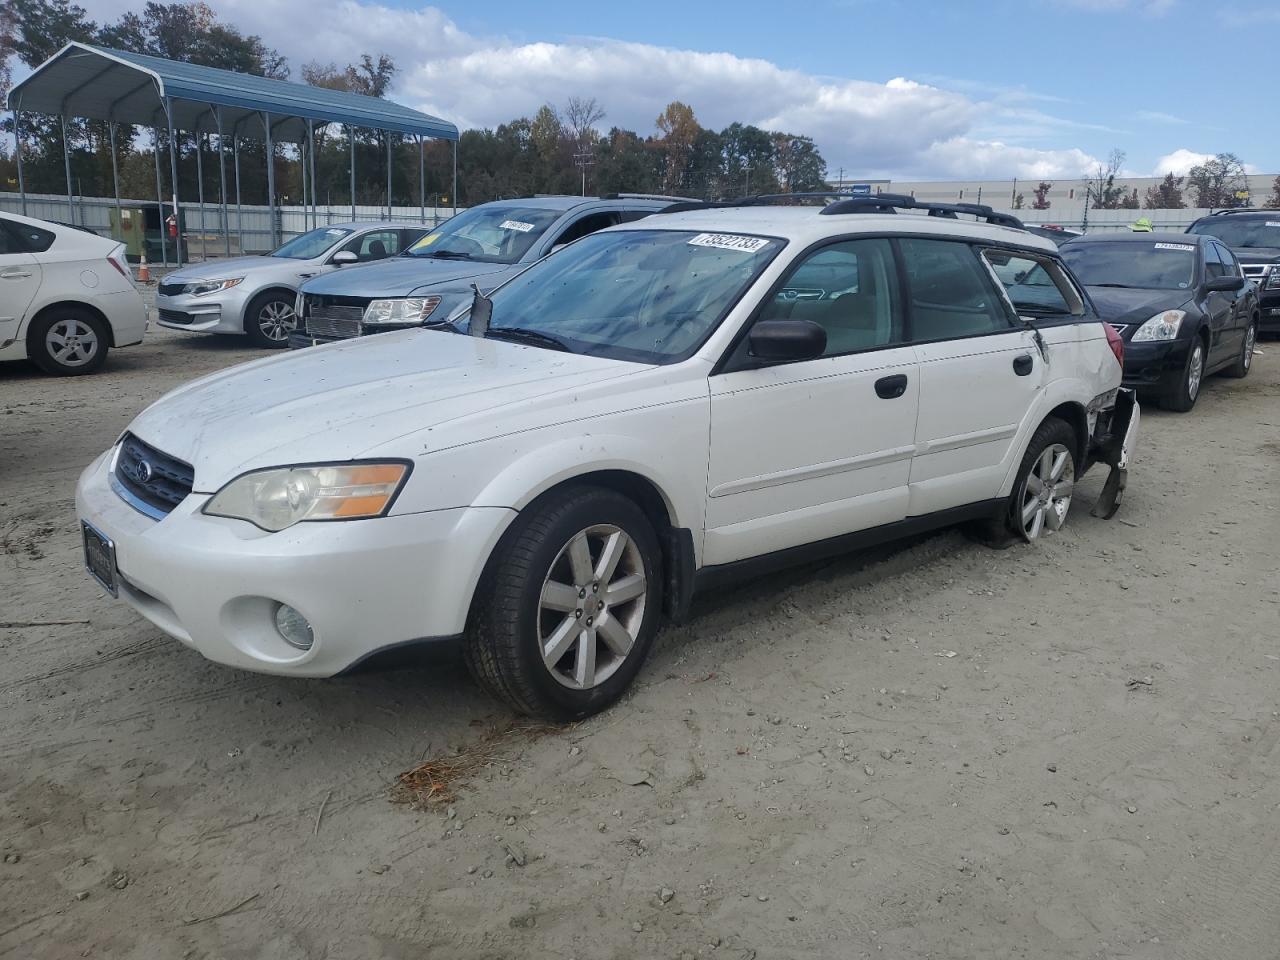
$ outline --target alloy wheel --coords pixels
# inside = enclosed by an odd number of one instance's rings
[[[1036,460],[1025,481],[1020,517],[1022,531],[1027,540],[1039,538],[1046,526],[1053,531],[1061,529],[1070,507],[1074,485],[1074,464],[1072,455],[1064,444],[1054,443],[1047,447]]]
[[[94,359],[100,348],[98,335],[89,324],[78,318],[70,317],[59,320],[52,325],[46,335],[45,340],[48,353],[60,364],[72,368],[84,366]]]
[[[1203,348],[1198,342],[1188,363],[1187,382],[1187,395],[1192,400],[1197,398],[1203,376]]]
[[[1242,361],[1244,370],[1249,371],[1256,343],[1256,326],[1251,323],[1247,330],[1245,339],[1244,350]]]
[[[286,341],[291,333],[297,326],[295,313],[293,306],[284,301],[277,300],[266,303],[259,312],[258,319],[259,328],[268,339],[277,342]]]
[[[604,682],[618,670],[634,648],[644,619],[648,587],[640,548],[626,532],[610,523],[588,527],[571,538],[559,551],[543,583],[538,610],[538,645],[543,665],[557,682],[572,689],[587,690]]]

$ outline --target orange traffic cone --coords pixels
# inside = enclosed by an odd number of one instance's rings
[[[145,252],[143,252],[140,261],[137,273],[137,281],[141,283],[150,283],[151,280],[149,268]]]

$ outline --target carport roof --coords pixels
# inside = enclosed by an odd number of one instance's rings
[[[264,140],[263,111],[272,114],[272,136],[278,140],[303,140],[308,121],[330,122],[456,141],[459,135],[454,123],[378,98],[71,42],[9,91],[9,109],[73,116],[148,126],[165,126],[164,98],[172,98],[174,128],[196,132],[217,130],[211,107],[221,108],[224,131]]]

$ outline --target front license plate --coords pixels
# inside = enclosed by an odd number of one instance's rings
[[[114,598],[118,595],[116,567],[115,545],[111,540],[86,522],[82,521],[82,535],[86,569]]]

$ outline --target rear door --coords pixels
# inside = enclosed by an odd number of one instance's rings
[[[1222,338],[1226,342],[1221,359],[1226,360],[1234,359],[1242,347],[1245,333],[1251,321],[1247,308],[1245,288],[1223,293],[1229,303],[1229,312]],[[1224,244],[1215,241],[1211,244],[1216,250],[1224,268],[1223,275],[1229,277],[1244,276],[1239,263],[1229,248]]]
[[[42,271],[36,255],[30,249],[48,249],[56,236],[51,232],[4,218],[0,218],[0,345],[18,337],[28,307],[34,298],[40,286]]]
[[[992,275],[976,248],[961,240],[903,238],[898,241],[908,284],[909,333],[920,361],[920,409],[915,435],[916,449],[910,472],[910,515],[916,516],[997,497],[1014,441],[1045,383],[1046,369],[1033,334],[1012,315]],[[1016,265],[1008,282],[1015,282]]]
[[[1238,345],[1234,338],[1234,311],[1237,292],[1211,291],[1205,295],[1205,307],[1209,318],[1210,334],[1210,347],[1206,366],[1214,366],[1233,355]],[[1233,260],[1225,260],[1222,256],[1224,249],[1218,243],[1210,241],[1204,245],[1205,271],[1205,280],[1211,280],[1233,275],[1236,270]]]
[[[751,360],[745,338],[729,359],[724,372],[711,376],[711,429],[704,563],[726,563],[904,519],[919,392],[915,350],[905,342],[901,289],[891,242],[882,238],[838,241],[803,255],[753,320],[812,320],[827,331],[827,349],[819,359],[763,366]]]

